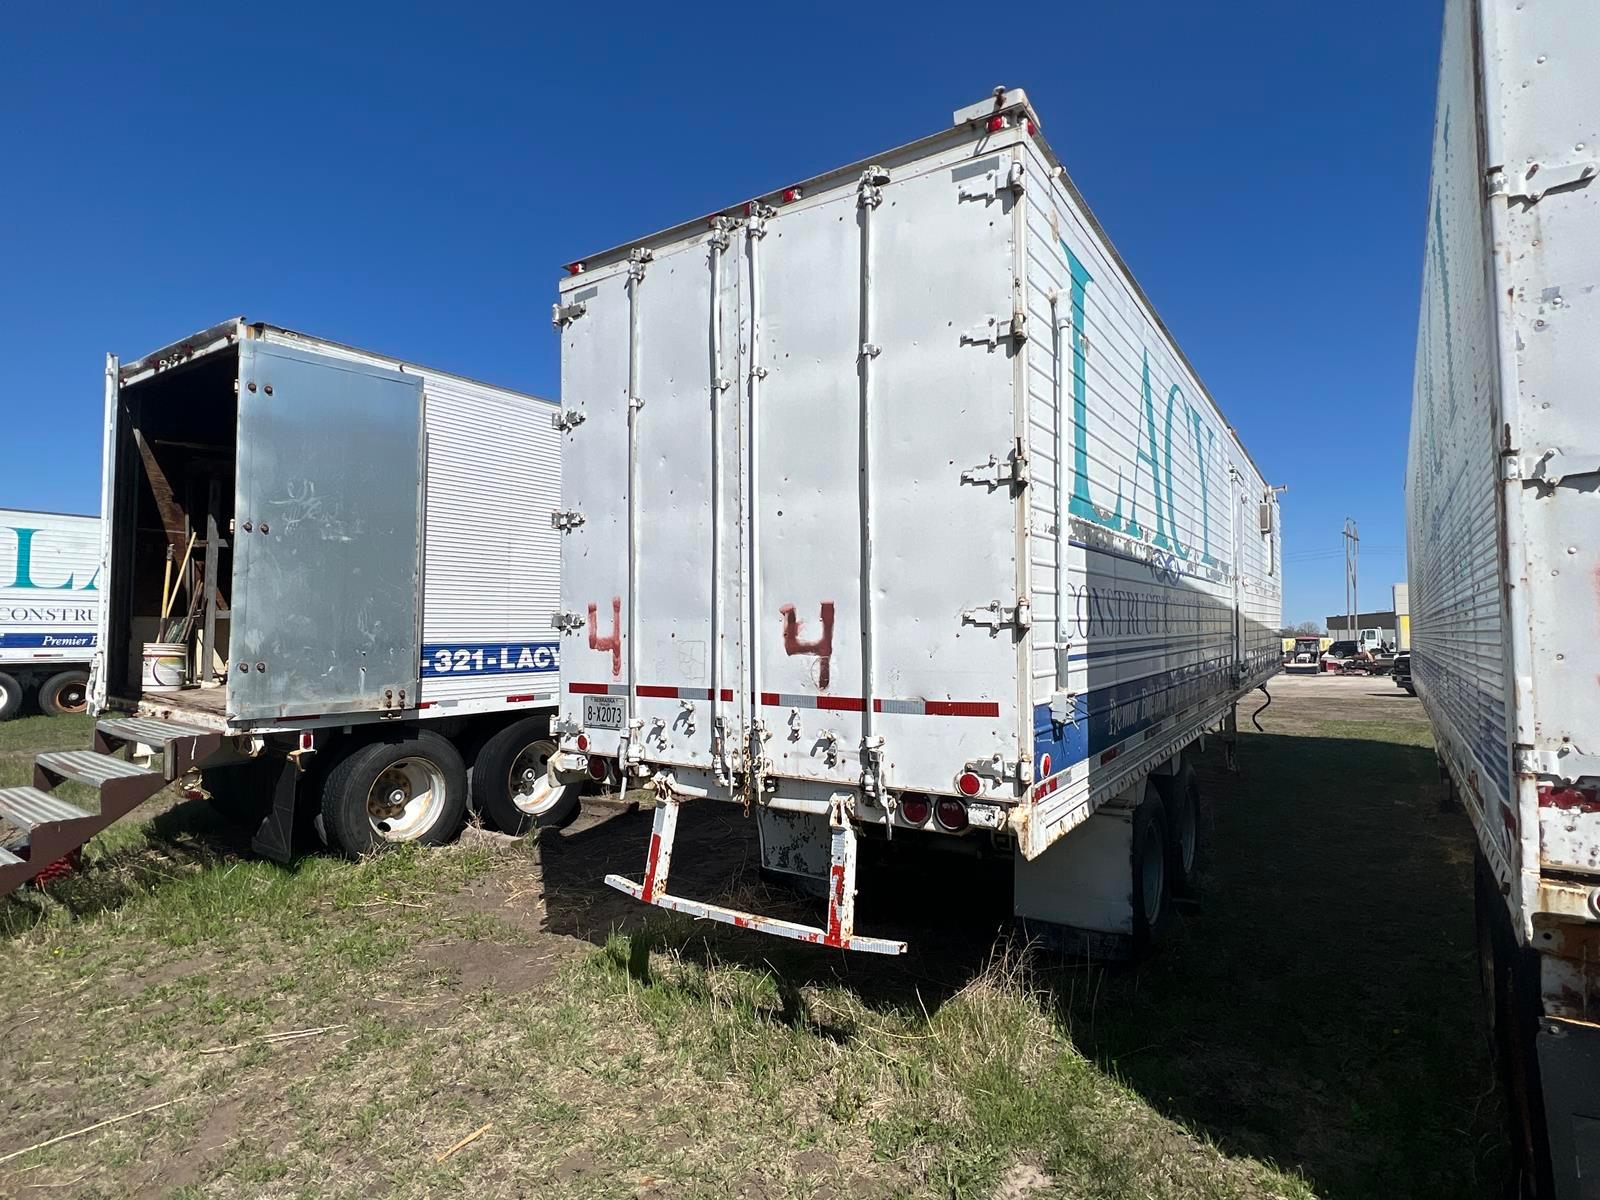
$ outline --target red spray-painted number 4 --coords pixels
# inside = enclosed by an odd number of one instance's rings
[[[611,604],[612,612],[612,630],[608,636],[603,636],[599,633],[597,616],[598,608],[597,604],[591,603],[587,606],[588,624],[588,644],[590,649],[600,651],[610,651],[612,658],[612,676],[619,679],[621,671],[620,597],[613,597]]]
[[[782,605],[780,612],[783,618],[783,642],[785,653],[790,656],[802,655],[815,656],[819,659],[817,682],[820,689],[826,691],[830,683],[830,664],[835,608],[832,601],[823,601],[820,606],[821,635],[809,641],[802,641],[800,637],[800,622],[797,618],[795,607],[791,604]]]

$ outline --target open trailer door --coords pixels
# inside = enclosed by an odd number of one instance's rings
[[[229,672],[229,714],[242,721],[305,717],[360,710],[416,708],[421,650],[419,609],[424,446],[422,379],[417,375],[248,339],[239,344],[238,466],[234,531],[234,590]]]

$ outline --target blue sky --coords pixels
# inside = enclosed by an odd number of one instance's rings
[[[96,510],[103,353],[136,356],[234,314],[279,323],[542,394],[554,395],[559,372],[548,313],[561,263],[930,132],[999,83],[1026,87],[1068,169],[1271,481],[1290,485],[1284,504],[1287,622],[1343,610],[1342,521],[1360,522],[1364,608],[1388,607],[1388,585],[1405,577],[1402,489],[1440,16],[1437,2],[1332,6],[1125,1],[1028,9],[1005,5],[691,6],[274,6],[255,10],[27,5],[7,13],[0,84],[0,359],[1,507]]]

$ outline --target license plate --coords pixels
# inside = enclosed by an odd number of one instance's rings
[[[623,698],[607,696],[585,696],[583,703],[583,725],[592,728],[612,730],[619,730],[623,729],[625,708]]]

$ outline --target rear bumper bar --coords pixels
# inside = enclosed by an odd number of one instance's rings
[[[854,932],[854,907],[857,853],[857,838],[847,816],[837,809],[831,816],[832,834],[827,927],[810,926],[667,894],[666,885],[670,869],[681,800],[674,795],[658,800],[647,855],[643,881],[638,883],[618,874],[607,875],[605,883],[637,900],[686,915],[823,946],[872,953],[895,955],[907,952],[905,941],[858,936]]]

